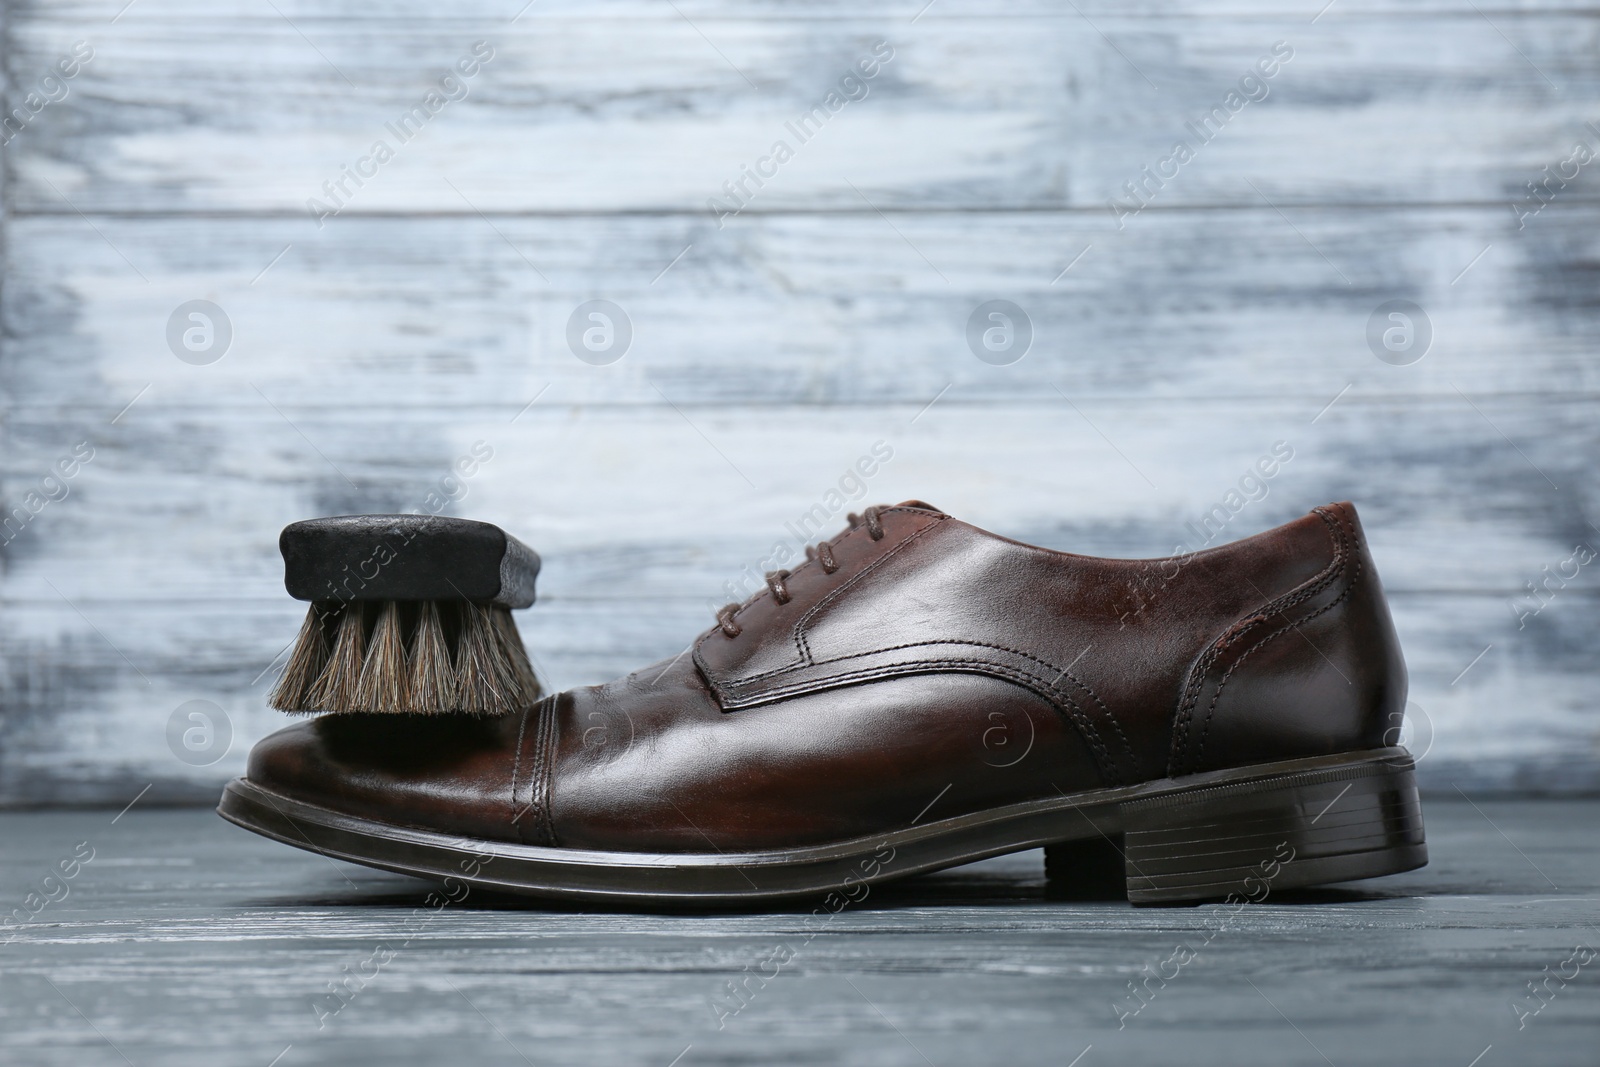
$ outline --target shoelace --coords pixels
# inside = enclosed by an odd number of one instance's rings
[[[868,506],[859,516],[852,512],[847,515],[847,532],[863,525],[873,541],[881,540],[885,534],[880,518],[881,506]],[[815,560],[825,574],[833,574],[839,566],[832,552],[832,539],[806,546],[805,554],[808,561]],[[793,573],[785,568],[765,574],[765,581],[776,602],[780,605],[786,604],[792,599],[785,582]],[[733,618],[744,605],[740,603],[730,603],[716,612],[716,620],[725,637],[731,639],[740,635],[742,629]]]

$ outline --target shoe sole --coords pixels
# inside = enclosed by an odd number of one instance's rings
[[[1128,900],[1137,905],[1228,899],[1259,901],[1274,892],[1400,873],[1428,862],[1412,757],[1399,747],[1242,767],[1022,803],[827,845],[743,853],[633,853],[554,848],[462,837],[355,817],[268,791],[242,777],[227,786],[217,811],[223,818],[263,836],[317,853],[389,871],[505,892],[605,904],[684,906],[727,905],[824,896],[846,902],[861,900],[872,884],[1043,846],[1053,874],[1070,865],[1075,843],[1104,839],[1120,847]]]

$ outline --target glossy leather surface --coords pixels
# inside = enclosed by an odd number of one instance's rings
[[[1044,550],[992,535],[919,503],[880,510],[881,538],[863,522],[831,540],[832,573],[810,560],[783,581],[784,602],[769,589],[745,603],[729,622],[737,637],[714,626],[679,656],[604,685],[574,689],[501,721],[318,718],[275,734],[252,753],[249,778],[270,789],[371,818],[494,839],[577,848],[659,852],[750,851],[823,843],[1064,793],[1245,764],[1379,747],[1405,707],[1405,668],[1354,507],[1338,503],[1251,538],[1172,560],[1109,560]]]

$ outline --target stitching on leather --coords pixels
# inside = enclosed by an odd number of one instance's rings
[[[513,814],[520,840],[527,844],[539,844],[538,818],[536,811],[538,776],[538,740],[544,726],[544,718],[552,714],[555,697],[551,696],[537,702],[528,712],[534,728],[531,734],[527,735],[523,743],[524,762],[528,763],[528,770],[522,774],[523,796],[516,798],[516,808]]]
[[[1212,717],[1223,687],[1241,662],[1263,644],[1293,626],[1292,622],[1263,638],[1249,648],[1225,671],[1207,708],[1200,735],[1192,752],[1187,751],[1188,731],[1206,676],[1223,653],[1237,646],[1253,630],[1268,623],[1275,614],[1287,618],[1287,611],[1321,593],[1337,581],[1348,564],[1349,556],[1343,531],[1323,508],[1316,508],[1315,512],[1327,524],[1335,555],[1329,566],[1310,587],[1270,603],[1255,614],[1258,621],[1232,631],[1211,649],[1204,673],[1198,676],[1189,708],[1190,716],[1185,723],[1182,765],[1193,768],[1199,760]],[[1315,618],[1320,611],[1307,618]]]
[[[989,660],[943,658],[907,661],[828,676],[825,681],[836,686],[885,678],[949,670],[993,676],[1020,684],[1041,696],[1069,718],[1089,745],[1101,772],[1108,782],[1116,783],[1120,776],[1117,764],[1106,747],[1093,721],[1070,695],[1032,673]],[[761,695],[773,701],[812,690],[813,681],[802,681],[768,689]],[[1077,685],[1099,701],[1097,694],[1080,680],[1072,679]],[[1121,733],[1113,717],[1110,724]]]
[[[734,693],[783,674],[883,653],[938,644],[959,644],[993,649],[1016,655],[1054,672],[1056,680],[1064,679],[1086,692],[1102,712],[1126,754],[1125,769],[1137,772],[1137,761],[1129,741],[1115,715],[1092,688],[1065,668],[1021,650],[989,642],[948,640],[913,642],[815,661],[804,633],[814,616],[918,538],[950,517],[939,512],[818,602],[796,622],[792,631],[800,661],[726,682],[713,679],[700,651],[715,631],[710,629],[696,644],[694,659],[717,693]],[[1036,690],[1070,718],[1079,729],[1095,756],[1103,777],[1113,785],[1121,779],[1120,759],[1113,759],[1093,721],[1072,698],[1053,681]],[[990,661],[945,659],[917,661],[833,676],[827,681],[841,682],[884,677],[928,667],[991,667],[994,674],[1012,681],[1043,681],[1031,675]],[[766,694],[774,698],[805,691],[807,682],[771,688]],[[881,514],[902,513],[924,515],[922,509],[898,507],[887,509]],[[759,602],[765,591],[750,602]]]
[[[522,759],[524,739],[528,716],[533,708],[526,708],[520,718],[516,742],[510,793],[510,815],[512,826],[516,828],[518,805],[517,787]]]
[[[1290,630],[1311,621],[1347,600],[1354,591],[1361,575],[1361,566],[1358,560],[1350,582],[1335,600],[1299,620],[1290,622],[1262,638],[1242,654],[1227,670],[1218,682],[1216,690],[1208,706],[1205,718],[1191,758],[1196,766],[1201,760],[1210,725],[1213,720],[1215,710],[1227,682],[1248,657],[1267,643]]]
[[[1063,708],[1088,743],[1097,763],[1100,772],[1107,785],[1123,784],[1117,768],[1092,721],[1071,698],[1063,694],[1061,699]]]
[[[1069,718],[1079,730],[1090,747],[1102,776],[1108,785],[1121,784],[1121,778],[1112,759],[1092,721],[1070,697],[1062,694],[1060,703]]]
[[[826,596],[804,614],[794,625],[793,634],[798,651],[804,661],[811,662],[811,653],[805,638],[804,629],[818,612],[849,591],[852,587],[896,555],[909,543],[936,527],[948,517],[941,514],[919,527]],[[897,510],[909,512],[913,509],[890,509],[890,513]]]
[[[525,804],[513,793],[513,816],[519,837],[525,844],[540,845],[554,844],[553,830],[548,813],[548,796],[549,760],[545,759],[547,734],[553,733],[558,695],[553,694],[536,703],[526,714],[535,718],[535,731],[525,742],[532,750],[528,757],[529,768],[524,781],[527,797]],[[519,760],[524,747],[523,730],[519,732]]]
[[[828,659],[787,666],[729,683],[729,687],[744,686],[769,677],[810,667],[821,667],[853,659],[906,649],[942,645],[965,645],[992,649],[1013,654],[1055,671],[1058,676],[1067,676],[1063,670],[1052,663],[1020,649],[984,641],[960,639],[939,639],[923,641],[916,641],[859,652],[848,653]]]
[[[933,658],[904,661],[830,675],[820,679],[804,680],[765,689],[760,695],[771,699],[810,691],[817,682],[840,683],[894,675],[912,670],[923,671],[945,668],[989,668],[1009,678],[1024,679],[1037,685],[1038,691],[1064,696],[1033,673],[1003,663],[980,659]]]
[[[790,571],[791,576],[796,575],[809,568],[816,567],[820,567],[819,559],[808,557],[793,567]],[[905,513],[926,514],[925,509],[920,509],[901,507],[896,507],[880,509],[879,516],[891,514],[898,512]],[[950,518],[949,514],[941,513],[934,513],[934,521],[912,535],[912,537],[920,535],[920,533],[930,528],[938,522]],[[761,597],[770,595],[770,588],[763,586],[762,590],[758,591],[757,600]],[[869,565],[867,570],[876,565],[876,561]],[[901,546],[896,545],[895,548],[890,550],[891,552]],[[824,571],[824,576],[830,572]],[[810,612],[806,613],[809,617]],[[848,529],[846,533],[851,532]]]
[[[1085,692],[1099,707],[1127,754],[1126,770],[1137,770],[1137,763],[1130,744],[1114,714],[1094,690],[1068,670],[1023,650],[990,642],[951,639],[945,640],[912,642],[818,660],[808,658],[804,661],[725,683],[714,683],[717,691],[734,693],[780,675],[808,668],[819,667],[884,653],[943,644],[987,648],[1015,655],[1049,670],[1056,679],[1065,679]],[[827,681],[881,677],[908,666],[1002,666],[985,660],[946,659],[922,660],[833,676]],[[1080,722],[1069,709],[1068,713],[1085,733],[1085,739],[1100,757],[1102,775],[1112,782],[1120,778],[1119,765],[1101,740],[1092,720],[1085,715]],[[1052,681],[1039,691],[1064,711],[1063,701],[1077,709],[1077,704]],[[808,683],[798,682],[768,690],[768,695],[775,696],[804,691]],[[1040,678],[1022,673],[1018,676],[1042,682]]]
[[[1233,633],[1230,643],[1212,643],[1191,670],[1174,724],[1169,770],[1174,774],[1179,773],[1187,763],[1189,734],[1192,717],[1208,674],[1221,654],[1248,632],[1248,627]],[[1344,548],[1341,533],[1322,507],[1313,510],[1325,522],[1333,549],[1333,559],[1303,590],[1289,593],[1252,614],[1259,616],[1285,610],[1318,594],[1336,579],[1345,565]]]
[[[1055,679],[1070,682],[1089,696],[1099,708],[1128,756],[1124,769],[1137,771],[1137,762],[1129,742],[1116,717],[1095,690],[1068,670],[1023,650],[990,642],[950,639],[944,640],[912,642],[793,665],[728,683],[718,689],[734,691],[778,675],[810,667],[822,667],[856,658],[933,645],[961,645],[991,649],[1011,654],[1032,662],[1052,672]],[[1117,767],[1120,761],[1114,760],[1099,738],[1099,732],[1086,717],[1089,735],[1085,738],[1104,758],[1101,773],[1111,781],[1120,777]],[[945,658],[934,660],[917,660],[913,664],[932,666],[987,665],[991,661]],[[1071,703],[1071,698],[1053,681],[1045,684],[1044,693],[1060,708],[1062,700]],[[876,671],[893,671],[902,664],[833,676],[829,681],[877,676]],[[799,682],[769,690],[771,694],[802,691],[808,683]],[[1036,682],[1044,679],[1029,675]]]
[[[1102,772],[1109,779],[1116,779],[1115,767],[1093,723],[1072,698],[1028,672],[996,662],[984,660],[935,659],[910,661],[830,676],[826,679],[829,683],[842,684],[921,673],[939,672],[945,670],[994,676],[1023,685],[1065,712],[1078,728],[1096,756]],[[800,682],[767,690],[763,695],[774,701],[809,690],[810,682]]]
[[[906,543],[950,517],[946,514],[940,512],[934,516],[933,521],[915,531],[866,567],[810,610],[796,623],[794,633],[798,649],[803,660],[808,652],[801,641],[800,629],[817,610],[903,547]],[[703,646],[719,629],[712,626],[695,644],[694,660],[708,678],[710,672],[702,657]],[[882,510],[880,514],[906,513],[925,514],[924,510],[904,507],[895,507]],[[770,594],[770,589],[764,588],[748,602],[752,606]],[[794,569],[797,571],[813,562],[808,560]],[[750,677],[762,677],[771,671]]]
[[[1180,715],[1170,769],[1174,775],[1194,766],[1201,757],[1206,736],[1223,688],[1241,663],[1262,646],[1301,623],[1308,622],[1341,603],[1351,594],[1360,576],[1359,543],[1345,521],[1334,517],[1324,506],[1313,509],[1327,527],[1334,554],[1331,563],[1304,588],[1280,598],[1255,611],[1248,625],[1237,624],[1226,633],[1223,640],[1213,644],[1191,673]],[[1251,632],[1281,614],[1286,620],[1288,610],[1320,594],[1343,576],[1353,556],[1357,561],[1356,571],[1338,598],[1297,622],[1291,621],[1256,641],[1224,672],[1207,707],[1201,730],[1192,752],[1188,750],[1189,730],[1207,676],[1221,655],[1238,644]]]
[[[1118,719],[1095,691],[1084,682],[1062,669],[1062,676],[1077,685],[1087,693],[1099,707],[1119,739],[1128,758],[1128,767],[1137,779],[1138,761]],[[1114,773],[1108,776],[1115,783],[1116,776]]]
[[[553,848],[557,844],[550,804],[550,790],[558,717],[553,700],[550,707],[541,717],[536,750],[536,767],[537,783],[536,800],[543,837],[542,843]]]
[[[1174,735],[1170,763],[1170,771],[1177,774],[1186,761],[1190,723],[1207,675],[1218,657],[1229,647],[1229,643],[1212,643],[1191,671],[1174,724]],[[1333,530],[1327,515],[1320,509],[1314,510],[1330,528],[1329,537],[1335,551],[1332,560],[1299,594],[1291,593],[1254,614],[1259,615],[1276,607],[1282,611],[1307,598],[1318,594],[1335,578],[1342,567],[1341,540]],[[1230,630],[1231,640],[1236,641],[1248,631],[1247,627],[1236,631]]]

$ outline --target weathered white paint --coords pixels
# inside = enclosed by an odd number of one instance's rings
[[[1591,394],[1600,382],[1590,337],[1592,285],[1585,273],[1600,251],[1600,209],[1553,204],[1519,232],[1511,213],[1467,208],[1316,209],[1155,212],[1133,220],[1122,234],[1081,213],[899,213],[891,224],[873,214],[746,217],[720,233],[695,216],[567,218],[338,219],[322,231],[290,220],[22,216],[13,221],[10,280],[17,361],[7,372],[19,403],[119,407],[151,381],[168,404],[261,406],[251,382],[275,400],[345,411],[361,395],[415,408],[519,407],[552,380],[567,401],[603,404],[718,403],[925,402],[951,381],[965,400],[1034,400],[1053,383],[1076,396],[1194,400],[1296,397],[1314,413],[1357,378],[1355,394],[1461,403],[1460,395]],[[165,319],[180,302],[199,297],[217,301],[235,323],[234,349],[220,363],[198,369],[175,360],[164,342]],[[971,357],[962,332],[976,304],[1003,294],[1035,320],[1034,349],[1015,366],[994,368]],[[634,344],[621,363],[599,369],[574,360],[564,338],[568,315],[591,296],[617,301],[633,320]],[[1364,333],[1378,304],[1397,297],[1419,302],[1433,321],[1433,351],[1413,367],[1391,367],[1374,360]]]
[[[1088,21],[1068,10],[1020,18],[932,12],[913,24],[901,8],[822,19],[783,6],[752,18],[730,7],[686,18],[661,3],[622,18],[576,16],[536,6],[513,25],[500,9],[461,19],[368,18],[353,9],[301,26],[258,9],[178,14],[145,4],[113,25],[87,23],[49,8],[25,13],[15,31],[14,71],[42,69],[75,37],[91,38],[98,52],[66,101],[54,106],[14,162],[17,204],[33,211],[115,211],[281,212],[306,217],[306,202],[384,138],[396,156],[350,196],[347,213],[706,211],[707,201],[783,138],[796,156],[754,195],[749,211],[915,207],[1107,210],[1107,202],[1185,139],[1196,155],[1153,199],[1158,207],[1276,203],[1506,203],[1583,136],[1600,83],[1600,18],[1562,11],[1487,19],[1468,6],[1458,15],[1334,10],[1313,25],[1304,12],[1219,16],[1198,9],[1160,18],[1104,13]],[[386,130],[481,39],[495,57],[408,143]],[[818,104],[881,39],[894,59],[804,144],[784,125]],[[1293,55],[1208,144],[1185,129],[1227,98],[1278,41]]]
[[[79,441],[95,456],[0,554],[0,803],[115,800],[153,780],[156,796],[203,798],[279,720],[263,696],[302,610],[282,593],[276,531],[309,514],[417,508],[474,440],[496,450],[453,511],[501,523],[545,554],[540,604],[520,620],[538,668],[556,686],[595,682],[679,651],[740,579],[876,440],[895,449],[862,502],[921,497],[994,531],[1063,549],[1110,555],[1162,555],[1278,439],[1296,456],[1228,530],[1243,535],[1335,498],[1359,503],[1408,649],[1415,702],[1434,730],[1423,768],[1432,784],[1579,789],[1600,782],[1593,651],[1600,609],[1588,567],[1521,629],[1512,602],[1595,530],[1597,239],[1590,171],[1520,229],[1506,200],[1584,134],[1596,19],[1546,5],[1525,15],[1337,6],[1315,23],[1250,6],[1084,10],[1156,83],[1152,88],[1078,16],[1037,8],[999,19],[941,3],[913,25],[914,11],[680,6],[535,6],[524,17],[479,5],[442,21],[420,6],[342,12],[278,5],[359,87],[353,90],[270,8],[143,1],[127,13],[66,5],[13,12],[11,74],[18,85],[81,36],[98,48],[82,76],[9,145],[0,377],[0,499],[11,508]],[[474,86],[321,230],[302,210],[304,197],[478,37],[499,49]],[[702,200],[878,36],[896,40],[896,58],[742,214],[720,230]],[[1166,189],[1120,231],[1102,201],[1274,39],[1296,33],[1296,57]],[[167,715],[196,697],[225,707],[238,734],[231,755],[208,769],[187,768],[166,750]],[[1021,304],[1037,330],[1032,351],[1009,368],[978,362],[962,336],[973,307],[998,296]],[[583,364],[565,346],[568,315],[591,297],[618,302],[634,324],[632,349],[612,367]],[[1374,308],[1396,297],[1421,304],[1434,328],[1433,349],[1412,367],[1379,363],[1364,338]],[[167,316],[196,297],[225,308],[235,341],[220,363],[192,367],[166,349]],[[753,90],[693,28],[697,25],[752,77]],[[1496,28],[1564,89],[1553,93]]]

